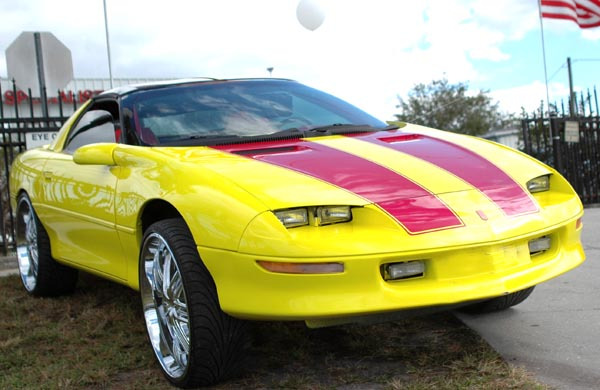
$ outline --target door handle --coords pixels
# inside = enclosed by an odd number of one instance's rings
[[[43,171],[43,176],[45,180],[51,180],[52,176],[53,176],[53,172],[51,171]]]

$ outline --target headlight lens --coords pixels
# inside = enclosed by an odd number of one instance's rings
[[[549,190],[550,183],[549,179],[551,175],[544,175],[533,179],[527,182],[527,188],[531,194],[532,193],[547,191]]]
[[[345,222],[351,221],[352,217],[351,206],[319,206],[315,207],[306,207],[273,211],[275,215],[286,228],[292,228],[306,225],[319,226]]]
[[[315,215],[318,225],[322,225],[335,223],[346,222],[352,220],[352,215],[349,206],[324,206],[320,207],[317,207]]]
[[[296,209],[291,209],[275,211],[275,215],[281,222],[284,226],[288,228],[302,226],[308,224],[308,212],[306,208],[298,208]]]

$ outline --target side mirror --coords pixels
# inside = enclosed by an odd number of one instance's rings
[[[113,155],[113,153],[118,144],[114,143],[95,143],[82,146],[75,151],[73,155],[73,160],[76,164],[83,165],[103,165],[112,166],[116,165]]]

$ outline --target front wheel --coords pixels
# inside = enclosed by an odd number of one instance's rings
[[[528,288],[505,295],[463,307],[460,310],[468,313],[477,314],[489,313],[504,310],[521,303],[530,296],[536,286],[533,286]]]
[[[235,374],[243,358],[248,338],[247,326],[245,322],[229,316],[221,311],[214,282],[210,274],[201,261],[196,246],[189,230],[181,219],[168,219],[152,224],[145,233],[140,254],[140,291],[147,331],[152,348],[164,374],[170,382],[177,386],[185,388],[215,384]]]

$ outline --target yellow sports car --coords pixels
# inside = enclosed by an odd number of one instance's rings
[[[246,320],[304,320],[311,328],[360,321],[394,319],[397,315],[463,306],[477,312],[504,309],[524,301],[536,285],[578,266],[585,259],[580,241],[582,204],[568,182],[553,169],[513,149],[484,140],[403,123],[389,125],[336,98],[293,81],[274,79],[213,80],[199,79],[113,89],[93,98],[69,119],[51,145],[25,152],[13,163],[10,186],[16,219],[18,265],[24,286],[33,295],[58,295],[74,290],[78,268],[124,284],[140,292],[150,344],[167,379],[181,387],[213,384],[233,374],[240,364],[247,335]]]

